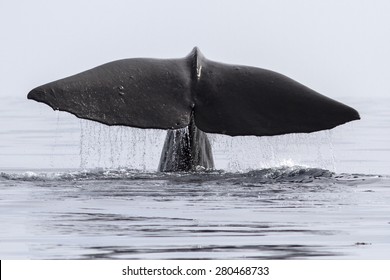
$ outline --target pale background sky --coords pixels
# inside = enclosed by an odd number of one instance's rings
[[[0,0],[0,26],[1,30],[0,59],[0,95],[26,95],[31,88],[87,69],[112,60],[131,57],[183,57],[197,44],[206,57],[214,60],[255,66],[275,70],[293,78],[324,94],[332,97],[386,95],[390,94],[390,1],[370,0],[364,1],[329,0],[325,1],[307,0],[264,1],[244,0],[234,1],[228,0],[212,1],[208,0],[188,1],[179,0],[153,1],[96,0],[92,1],[80,0],[55,1],[51,0]]]
[[[332,131],[334,138],[334,153],[341,163],[338,171],[390,174],[390,87],[390,1],[380,0],[323,0],[275,0],[271,1],[239,0],[204,0],[192,1],[178,0],[152,1],[96,0],[92,1],[80,0],[0,0],[0,152],[0,168],[50,167],[79,166],[79,120],[67,113],[55,114],[48,106],[27,100],[26,95],[32,88],[88,69],[113,60],[134,57],[154,57],[159,58],[182,57],[188,54],[194,46],[198,46],[207,58],[222,62],[249,65],[274,70],[290,77],[325,95],[355,107],[362,114],[362,120],[338,127]],[[305,141],[321,142],[321,138],[309,138]]]

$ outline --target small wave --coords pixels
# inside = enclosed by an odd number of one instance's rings
[[[31,171],[15,173],[10,173],[0,172],[0,178],[4,180],[29,181],[82,181],[105,180],[166,180],[173,184],[178,183],[210,182],[212,181],[225,182],[231,184],[241,183],[248,184],[296,183],[309,183],[323,180],[352,182],[376,178],[379,176],[358,174],[336,174],[328,170],[316,168],[311,168],[299,166],[285,166],[281,167],[253,170],[246,172],[227,172],[220,170],[197,172],[180,172],[174,173],[146,172],[130,169],[100,169],[82,170],[62,172],[31,172]]]
[[[94,180],[104,180],[125,179],[129,179],[142,174],[149,174],[147,173],[142,173],[136,170],[120,169],[93,169],[89,170],[81,170],[62,172],[34,172],[30,171],[15,173],[10,173],[0,172],[0,178],[8,180],[29,181],[71,181]]]

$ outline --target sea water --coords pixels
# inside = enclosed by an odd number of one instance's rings
[[[196,173],[156,173],[165,133],[159,130],[143,130],[121,127],[109,127],[88,121],[80,120],[70,114],[54,112],[47,106],[20,98],[9,97],[0,106],[0,259],[267,259],[390,259],[390,125],[389,100],[346,99],[345,103],[352,105],[361,113],[362,120],[343,125],[332,130],[309,134],[296,134],[273,137],[235,137],[210,135],[216,163],[216,170]]]

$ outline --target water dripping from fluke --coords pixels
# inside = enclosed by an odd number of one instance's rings
[[[223,170],[227,172],[246,172],[268,168],[288,167],[299,166],[314,167],[334,171],[335,167],[331,133],[326,131],[303,135],[295,134],[267,137],[257,137],[253,136],[239,137],[233,137],[215,134],[208,134],[215,160],[215,170]],[[80,169],[100,168],[113,170],[123,168],[145,172],[152,172],[156,170],[165,136],[165,131],[152,129],[148,130],[119,126],[107,126],[86,120],[80,120]],[[178,145],[177,141],[188,132],[188,128],[174,131],[173,148]],[[176,157],[177,150],[175,147],[171,157]]]
[[[155,171],[158,163],[163,142],[165,131],[159,130],[147,130],[121,126],[107,126],[86,120],[80,121],[80,156],[81,160],[80,167],[83,169],[101,168],[110,170],[121,169],[137,170],[142,171]]]

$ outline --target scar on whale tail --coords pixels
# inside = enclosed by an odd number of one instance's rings
[[[322,95],[307,87],[281,74],[268,70],[253,67],[220,63],[206,59],[196,46],[189,55],[180,59],[164,59],[136,58],[114,61],[72,76],[40,86],[30,91],[28,98],[47,104],[55,110],[67,111],[81,118],[92,120],[108,125],[118,125],[145,128],[168,129],[158,171],[187,171],[214,168],[211,146],[206,133],[216,133],[234,136],[244,135],[267,136],[291,133],[308,133],[331,128],[361,118],[355,109]]]

